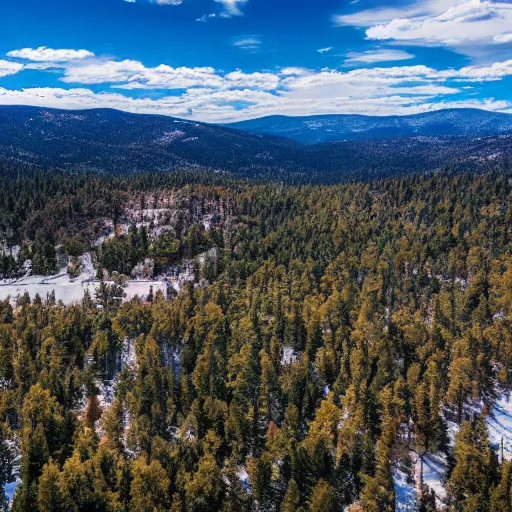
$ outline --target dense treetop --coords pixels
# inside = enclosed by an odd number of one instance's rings
[[[171,301],[158,294],[148,303],[136,299],[121,305],[112,299],[118,292],[105,284],[97,295],[72,306],[55,305],[35,297],[21,299],[14,310],[7,302],[0,304],[0,484],[10,480],[13,438],[21,442],[21,481],[12,506],[15,512],[84,511],[340,511],[352,504],[353,510],[393,511],[395,500],[393,471],[412,465],[410,453],[420,456],[442,450],[449,452],[448,506],[453,511],[510,510],[511,466],[500,462],[488,439],[484,417],[466,414],[468,401],[481,399],[491,405],[495,390],[510,388],[512,363],[512,185],[505,175],[438,174],[336,186],[259,184],[174,175],[141,175],[131,180],[98,175],[18,173],[15,165],[3,171],[13,176],[0,194],[3,229],[14,243],[26,239],[61,243],[77,235],[87,244],[98,217],[114,217],[128,198],[143,191],[180,190],[185,196],[220,197],[234,205],[231,223],[222,227],[221,260],[207,288],[188,287]],[[99,402],[103,383],[115,378],[114,398],[106,405]],[[454,447],[448,446],[447,419],[461,425]],[[435,500],[428,489],[422,489],[422,510],[435,510]],[[118,362],[131,348],[135,354],[126,365]]]

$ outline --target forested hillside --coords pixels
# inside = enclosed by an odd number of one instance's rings
[[[475,129],[468,134],[467,130],[444,130],[441,124],[433,124],[430,130],[411,132],[411,137],[401,137],[402,132],[385,127],[369,140],[319,139],[339,141],[307,145],[282,136],[249,133],[235,129],[155,115],[138,115],[112,110],[69,111],[30,107],[0,106],[0,157],[33,164],[46,169],[54,168],[74,172],[80,169],[84,171],[122,175],[144,172],[201,171],[221,173],[229,177],[284,181],[290,183],[340,183],[434,171],[440,168],[462,171],[509,171],[512,154],[512,133],[503,133],[505,124],[482,123],[489,131],[483,130],[484,137],[479,137],[478,124],[469,114],[465,124]],[[374,123],[383,123],[379,118],[369,118]],[[280,135],[288,135],[287,130],[275,131]]]
[[[512,116],[506,113],[486,111],[477,109],[461,108],[457,109],[448,109],[411,115],[387,116],[371,116],[344,114],[334,114],[292,117],[282,116],[271,116],[228,124],[226,126],[254,133],[285,136],[303,143],[310,144],[347,140],[368,140],[381,138],[421,136],[433,137],[446,136],[487,136],[512,132]]]
[[[12,163],[4,166],[5,186],[0,191],[0,213],[5,267],[20,273],[19,257],[49,263],[61,243],[70,257],[88,250],[103,281],[98,291],[69,306],[29,294],[0,303],[0,485],[13,494],[14,512],[164,511],[181,512],[247,511],[314,512],[419,510],[508,511],[511,503],[512,449],[508,395],[512,380],[512,184],[507,176],[441,173],[335,186],[259,184],[197,174],[140,174],[128,178],[65,172],[44,173]],[[152,293],[143,299],[122,300],[122,274],[140,260],[150,259],[165,267],[213,247],[219,252],[214,264],[199,266],[177,294]],[[114,229],[94,246],[108,219]],[[126,233],[122,225],[128,213],[137,218]],[[153,217],[146,228],[148,210],[170,218]],[[7,251],[20,245],[20,256]],[[171,229],[158,231],[165,221]]]

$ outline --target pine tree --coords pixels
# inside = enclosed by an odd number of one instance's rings
[[[309,499],[308,510],[310,512],[335,512],[336,509],[335,504],[335,498],[333,490],[330,484],[324,480],[319,480],[314,489],[311,498]]]
[[[159,462],[154,460],[147,464],[142,456],[135,460],[133,467],[133,479],[131,489],[131,509],[135,512],[167,512],[171,504],[170,495],[169,496],[170,481],[164,469]]]
[[[490,488],[497,482],[497,458],[489,443],[487,428],[483,417],[479,416],[472,422],[464,422],[457,436],[454,454],[455,458],[455,464],[447,486],[458,504],[465,507],[467,500],[471,499],[468,508],[479,502],[479,506],[488,506]]]
[[[60,472],[58,467],[51,459],[43,468],[42,474],[39,480],[38,491],[38,500],[39,512],[66,512],[67,510],[64,497],[61,491],[60,476]]]
[[[504,460],[501,471],[501,477],[499,483],[491,492],[490,501],[489,512],[512,512],[512,496],[511,492],[512,478],[512,463]]]
[[[301,499],[299,490],[297,484],[293,478],[288,482],[288,487],[280,508],[280,512],[299,512],[303,510],[300,506]]]

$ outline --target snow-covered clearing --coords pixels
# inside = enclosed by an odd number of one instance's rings
[[[116,368],[112,379],[106,379],[96,382],[100,391],[97,397],[103,414],[108,410],[114,400],[118,378],[118,374],[126,368],[135,368],[137,364],[135,345],[135,341],[126,337],[121,350],[117,355]],[[130,419],[128,411],[124,408],[123,415],[123,420],[125,431],[129,428]],[[96,423],[96,431],[101,439],[104,435],[101,425],[101,420]]]
[[[128,301],[132,299],[136,296],[143,298],[147,298],[150,292],[151,286],[154,295],[160,290],[166,297],[167,287],[167,283],[160,281],[128,281],[126,288],[124,288],[125,295],[124,300]]]
[[[53,291],[57,302],[61,301],[67,305],[81,301],[86,291],[94,298],[95,292],[100,287],[100,281],[95,279],[95,271],[90,253],[85,253],[79,260],[81,271],[80,276],[71,279],[65,267],[56,274],[48,276],[36,276],[28,275],[16,280],[0,280],[0,300],[10,299],[14,302],[27,291],[32,301],[37,293],[44,301]],[[137,295],[142,298],[147,298],[152,286],[154,295],[160,290],[166,296],[167,284],[162,281],[128,281],[124,290],[125,294],[124,300],[129,301]],[[182,280],[177,280],[175,288],[179,291]]]
[[[33,300],[37,293],[44,301],[54,291],[56,302],[61,301],[65,304],[68,304],[81,301],[87,289],[93,297],[95,289],[99,286],[99,282],[94,282],[95,271],[92,262],[90,253],[87,253],[80,257],[81,273],[77,278],[71,278],[67,272],[66,268],[61,269],[57,274],[49,276],[36,276],[28,275],[16,280],[0,280],[0,301],[9,298],[13,300],[27,292]]]
[[[6,483],[4,490],[6,500],[9,507],[12,505],[14,494],[17,488],[21,482],[21,448],[20,441],[19,437],[15,435],[14,439],[11,439],[6,442],[12,454],[12,465],[11,482]]]
[[[19,256],[21,251],[21,247],[18,245],[13,246],[9,246],[5,243],[0,243],[0,256],[11,256],[16,260],[17,260]]]
[[[250,479],[246,469],[245,466],[242,465],[237,468],[236,474],[243,487],[245,491],[249,493],[251,492],[250,483]]]
[[[113,378],[109,380],[104,380],[98,383],[98,386],[100,390],[98,397],[101,407],[105,410],[111,405],[115,394],[115,387],[117,383],[117,375],[126,368],[136,366],[136,362],[135,341],[127,338],[126,338],[120,351],[117,355],[117,359],[115,372]]]

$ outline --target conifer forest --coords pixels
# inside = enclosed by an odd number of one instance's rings
[[[0,216],[0,482],[1,510],[20,512],[382,512],[404,511],[503,512],[512,510],[512,180],[504,170],[475,172],[445,169],[427,173],[329,184],[243,178],[225,174],[197,171],[116,174],[43,168],[9,158],[1,161]]]

